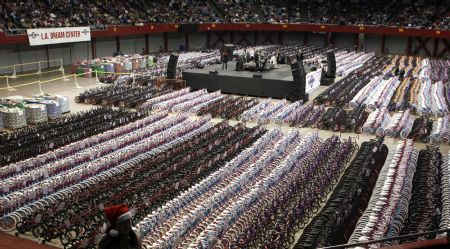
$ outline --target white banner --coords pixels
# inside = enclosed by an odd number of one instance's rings
[[[91,36],[90,27],[65,27],[61,28],[53,28],[31,29],[27,29],[27,33],[29,40],[30,46],[43,45],[65,43],[78,42],[87,41],[91,41]]]
[[[311,72],[306,75],[306,81],[305,92],[307,93],[311,93],[320,86],[321,77],[322,73],[322,68],[320,68],[315,71]]]

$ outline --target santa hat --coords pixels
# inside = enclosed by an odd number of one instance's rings
[[[105,214],[109,223],[109,224],[112,228],[108,234],[112,237],[117,237],[119,233],[117,230],[115,230],[117,224],[131,219],[132,215],[128,207],[124,204],[114,206],[110,207],[104,209]]]

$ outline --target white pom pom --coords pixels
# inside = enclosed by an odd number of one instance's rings
[[[109,233],[110,236],[112,237],[116,237],[120,234],[119,233],[117,230],[111,229]]]

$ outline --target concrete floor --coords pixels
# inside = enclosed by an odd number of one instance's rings
[[[94,108],[96,106],[75,103],[74,99],[79,94],[87,89],[98,87],[104,84],[97,84],[95,78],[89,78],[77,77],[77,83],[82,88],[76,88],[75,79],[72,77],[66,80],[58,80],[41,84],[41,88],[44,93],[65,95],[69,97],[71,113],[82,111]],[[61,72],[56,72],[40,77],[38,75],[9,80],[10,87],[11,85],[16,91],[0,90],[0,97],[14,96],[18,95],[25,96],[31,96],[36,94],[40,94],[40,89],[39,84],[28,85],[21,87],[14,87],[16,86],[40,80],[43,81],[51,80],[62,76]],[[0,79],[0,88],[6,87],[6,79]]]
[[[97,84],[95,78],[77,78],[77,84],[83,88],[76,88],[74,77],[69,80],[71,81],[65,81],[59,80],[42,84],[42,88],[43,92],[53,94],[61,94],[69,97],[70,101],[70,107],[71,113],[73,113],[89,109],[97,107],[96,106],[83,104],[78,104],[74,102],[75,95],[76,96],[87,89],[93,88],[101,86],[101,84]],[[376,137],[373,135],[367,135],[351,133],[336,133],[331,131],[327,131],[309,128],[293,128],[281,125],[269,124],[265,126],[270,129],[278,127],[280,128],[285,132],[294,129],[299,129],[303,134],[311,131],[318,132],[319,136],[325,139],[333,135],[338,135],[344,138],[350,137],[360,143]],[[40,89],[38,84],[17,88],[17,91],[12,91],[0,90],[0,97],[19,95],[28,96],[40,93]],[[39,80],[39,77],[34,76],[11,81],[9,82],[12,87],[25,83]],[[390,151],[394,149],[396,144],[401,139],[393,138],[386,138],[385,143],[388,147]],[[325,90],[327,87],[321,86],[310,95],[310,102],[321,92]],[[49,74],[41,78],[42,81],[62,76],[59,72],[52,75]],[[449,152],[450,146],[446,145],[440,145],[441,151],[444,155]],[[418,142],[414,145],[418,150],[426,148],[427,144]],[[22,237],[36,241],[36,239],[31,235],[19,235]],[[0,88],[5,87],[6,83],[4,79],[0,79]],[[59,243],[59,241],[55,241],[55,243],[47,243],[53,246],[62,247]],[[299,238],[303,230],[300,230],[295,237],[296,242]],[[231,120],[228,122],[232,125],[236,124],[238,120]],[[247,123],[246,125],[250,127],[258,125],[254,123]],[[212,122],[221,122],[222,120],[216,117]],[[325,203],[321,204],[323,208]]]

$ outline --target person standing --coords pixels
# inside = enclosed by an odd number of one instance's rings
[[[250,60],[254,60],[255,52],[256,51],[252,48],[250,48],[249,55]]]
[[[222,70],[227,70],[228,56],[228,54],[226,50],[225,49],[222,53],[221,59],[222,63]]]
[[[104,210],[109,225],[106,230],[104,234],[100,238],[98,245],[98,249],[141,249],[142,247],[141,242],[136,232],[132,228],[131,223],[132,215],[128,207],[124,204],[118,205],[106,208]]]
[[[278,67],[277,62],[277,58],[275,54],[271,56],[270,60],[270,64],[272,64],[271,68],[277,69]]]

